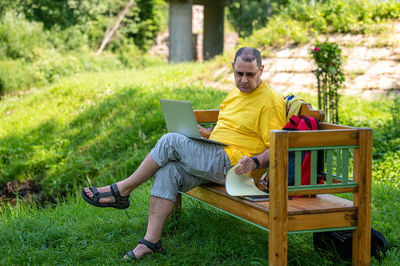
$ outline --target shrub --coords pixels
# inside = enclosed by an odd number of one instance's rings
[[[241,41],[241,45],[252,46],[261,47],[259,46],[268,47],[279,47],[285,45],[288,41],[292,41],[297,44],[309,42],[309,38],[307,33],[307,29],[304,23],[288,18],[284,18],[280,16],[271,19],[267,27],[258,30],[250,37]]]
[[[280,9],[283,5],[287,4],[288,0],[273,0],[271,3],[271,0],[239,0],[233,2],[228,8],[227,17],[235,29],[239,34],[240,37],[246,37],[251,35],[254,31],[259,29],[265,26],[268,22],[268,8],[270,8],[271,15],[279,13]]]
[[[50,46],[47,41],[45,32],[43,31],[43,27],[41,23],[27,21],[22,14],[18,14],[12,11],[8,11],[0,20],[0,58],[8,57],[14,59],[22,58],[29,61],[33,60],[35,56],[34,49],[38,47],[44,48]]]
[[[145,53],[133,44],[129,44],[120,48],[115,51],[116,55],[123,65],[129,68],[140,68],[155,65],[161,65],[166,63],[159,57],[151,56]]]
[[[318,98],[318,108],[324,110],[328,122],[335,123],[339,123],[339,114],[338,110],[339,106],[339,93],[338,91],[345,79],[342,60],[341,50],[336,43],[325,42],[323,43],[318,42],[310,52],[317,65],[317,68],[314,72],[317,78]]]
[[[379,22],[386,19],[394,19],[400,17],[400,6],[397,0],[382,1],[362,0],[349,1],[347,0],[333,0],[316,3],[313,7],[308,1],[304,0],[299,1],[295,0],[290,0],[286,8],[282,13],[287,15],[293,19],[306,22],[310,22],[315,30],[322,33],[325,32],[340,32],[363,33],[369,24]]]
[[[43,75],[39,72],[35,68],[32,64],[27,64],[21,59],[17,60],[0,60],[0,79],[2,83],[3,88],[2,90],[3,94],[7,94],[14,93],[19,91],[28,89],[34,87],[39,87],[45,85],[47,83]]]

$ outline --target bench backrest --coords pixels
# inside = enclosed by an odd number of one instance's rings
[[[310,115],[316,118],[320,121],[320,130],[316,131],[275,131],[271,132],[271,152],[278,156],[275,160],[281,163],[276,169],[287,169],[287,159],[289,150],[295,152],[295,181],[294,185],[288,187],[288,195],[320,194],[321,193],[334,193],[355,192],[359,191],[359,186],[360,182],[366,184],[371,177],[371,172],[372,156],[372,130],[368,128],[356,128],[326,123],[323,122],[324,115],[322,111],[313,110],[309,104],[303,104],[300,114],[305,115]],[[311,185],[301,185],[301,153],[304,151],[311,151]],[[270,172],[270,179],[287,180],[287,172],[278,170],[275,174]],[[326,180],[323,184],[318,184],[317,180],[322,177]],[[275,158],[271,158],[272,163]]]
[[[368,128],[356,128],[328,123],[324,123],[324,112],[319,110],[312,109],[311,105],[307,103],[303,103],[300,109],[299,115],[309,115],[315,117],[319,122],[320,130],[316,131],[285,131],[281,130],[271,132],[271,151],[278,152],[280,165],[276,169],[288,169],[288,152],[291,151],[295,152],[295,182],[293,186],[288,187],[289,195],[297,195],[327,193],[332,193],[355,192],[359,190],[359,181],[369,179],[371,170],[367,173],[372,163],[372,131]],[[301,151],[311,151],[311,185],[300,185],[301,175]],[[198,123],[203,124],[214,124],[218,119],[219,110],[194,111]],[[277,180],[287,180],[287,171],[279,171]],[[322,184],[318,184],[317,179],[323,175],[326,181]],[[276,140],[278,135],[285,136],[283,140]],[[270,177],[274,174],[270,172]]]

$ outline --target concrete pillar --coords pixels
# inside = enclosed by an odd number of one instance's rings
[[[174,0],[169,2],[169,61],[174,62],[193,61],[192,29],[192,5],[190,2]]]
[[[224,42],[224,5],[204,5],[204,12],[203,49],[203,59],[206,60],[210,59],[219,54],[222,54],[223,50]]]

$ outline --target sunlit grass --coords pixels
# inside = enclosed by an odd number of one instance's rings
[[[0,209],[0,264],[9,265],[44,264],[119,264],[122,256],[136,245],[138,239],[144,237],[147,221],[150,181],[131,194],[132,207],[125,211],[90,207],[80,198],[79,191],[83,185],[104,185],[126,177],[133,171],[162,134],[166,132],[157,98],[187,99],[192,101],[195,109],[217,108],[226,93],[205,86],[196,78],[207,70],[207,64],[184,64],[149,68],[138,71],[120,71],[92,74],[83,74],[63,79],[51,86],[40,90],[33,90],[19,96],[8,96],[0,101],[0,182],[33,180],[42,187],[43,193],[55,196],[57,204],[51,204],[41,207],[19,201],[15,207],[2,203]],[[168,255],[149,256],[140,262],[147,265],[211,265],[263,265],[267,264],[268,236],[266,232],[184,197],[184,210],[179,220],[170,219],[166,225],[163,242],[168,249]],[[341,99],[341,122],[347,125],[372,127],[374,131],[374,151],[372,205],[372,224],[375,229],[382,231],[392,246],[383,265],[393,265],[400,259],[399,244],[400,196],[398,182],[400,159],[399,148],[386,143],[398,143],[399,136],[388,133],[393,132],[392,118],[399,114],[392,111],[396,101],[388,97],[369,100],[346,96]],[[322,257],[313,250],[311,234],[289,235],[288,262],[292,265],[344,265],[331,254]],[[301,96],[316,105],[316,98],[305,93]]]

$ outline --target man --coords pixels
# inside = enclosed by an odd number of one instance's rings
[[[154,176],[151,192],[149,215],[147,230],[144,239],[140,240],[134,250],[127,253],[124,258],[131,258],[135,259],[152,252],[163,252],[160,239],[164,225],[169,214],[173,211],[178,190],[187,191],[200,184],[212,181],[217,183],[224,184],[224,176],[227,170],[233,165],[240,164],[235,170],[236,174],[250,173],[253,177],[258,178],[265,170],[269,163],[269,130],[282,129],[286,122],[285,113],[285,103],[282,96],[260,79],[264,68],[259,51],[253,48],[244,47],[239,49],[236,54],[232,65],[237,89],[233,89],[222,103],[217,124],[214,129],[205,129],[199,125],[199,130],[202,136],[225,143],[227,146],[223,147],[217,144],[213,144],[191,139],[179,134],[173,133],[166,134],[160,139],[135,172],[127,178],[115,184],[97,189],[93,187],[82,190],[82,197],[90,204],[101,207],[128,208],[130,192],[150,178]]]

